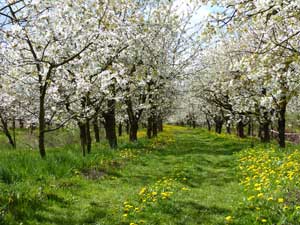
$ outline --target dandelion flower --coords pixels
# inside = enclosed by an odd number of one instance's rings
[[[283,203],[284,201],[284,199],[282,198],[278,198],[278,203]]]
[[[255,197],[256,196],[251,196],[246,199],[249,201],[250,201],[254,199]]]
[[[259,197],[263,197],[263,193],[260,193],[256,196]]]
[[[225,217],[225,220],[228,222],[232,221],[232,216],[229,216]]]

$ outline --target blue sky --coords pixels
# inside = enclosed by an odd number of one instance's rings
[[[209,14],[211,14],[222,11],[222,8],[217,6],[203,5],[198,9],[196,14],[192,19],[192,23],[195,24],[196,24],[200,22],[209,16]],[[179,14],[187,12],[191,5],[190,1],[186,0],[176,0],[175,2],[175,6],[178,7]]]

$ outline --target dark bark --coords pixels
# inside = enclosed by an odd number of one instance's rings
[[[188,115],[187,118],[186,122],[187,126],[192,127],[192,121],[190,117]]]
[[[41,86],[40,89],[40,94],[39,111],[39,149],[40,155],[43,159],[44,158],[46,157],[45,142],[45,91],[43,86]]]
[[[36,125],[32,123],[31,122],[29,131],[31,135],[32,135],[35,129],[36,129]]]
[[[138,121],[137,120],[133,120],[130,125],[130,127],[129,140],[133,142],[137,141],[138,124]]]
[[[206,115],[206,120],[208,131],[211,131],[211,125],[210,121]]]
[[[16,148],[16,146],[13,138],[10,133],[8,126],[8,122],[0,113],[0,117],[2,125],[3,131],[6,136],[8,140],[10,145],[14,148]]]
[[[157,137],[158,131],[158,121],[156,116],[153,116],[153,118],[152,122],[153,120],[152,125],[152,135],[153,137]]]
[[[108,141],[111,148],[117,148],[117,141],[116,128],[115,109],[115,101],[114,99],[110,99],[107,103],[108,105],[108,111],[105,113],[103,115],[105,122],[104,122],[106,134],[106,137]]]
[[[153,125],[152,116],[149,116],[147,122],[147,136],[150,140],[152,137],[152,128],[153,130],[152,125]]]
[[[256,135],[254,133],[254,122],[255,121],[251,120],[251,136],[252,136]]]
[[[24,123],[23,119],[19,119],[19,126],[22,130],[24,127]]]
[[[214,118],[215,126],[215,132],[220,134],[222,132],[223,120],[221,116],[217,116]]]
[[[239,121],[237,124],[237,136],[241,138],[244,138],[245,137],[244,130],[244,125],[242,121]]]
[[[83,156],[87,155],[86,154],[87,141],[86,132],[86,125],[84,123],[80,122],[79,122],[78,123],[80,134],[81,148]]]
[[[99,126],[98,119],[96,116],[93,121],[93,126],[95,138],[96,143],[100,143],[100,131]]]
[[[222,129],[224,121],[222,116],[218,115],[216,117],[215,115],[213,119],[215,123],[215,132],[220,134],[222,131]]]
[[[192,126],[195,130],[196,126],[196,121],[194,119],[192,122]]]
[[[158,126],[158,130],[159,132],[163,132],[163,119],[161,118],[159,118]]]
[[[270,142],[270,121],[266,121],[264,122],[259,126],[261,126],[260,130],[261,128],[261,134],[260,134],[261,136],[260,137],[262,142],[266,142],[264,143]]]
[[[229,124],[226,125],[226,130],[227,134],[231,134],[231,125]]]
[[[87,153],[90,154],[92,149],[91,150],[92,146],[92,141],[90,129],[90,121],[88,120],[86,120],[85,129],[86,127],[86,135],[87,149]]]
[[[143,109],[141,109],[136,112],[135,111],[133,108],[133,104],[131,99],[130,97],[125,99],[125,103],[127,107],[127,111],[129,126],[129,141],[133,142],[137,141],[138,123],[140,118],[143,111]],[[146,95],[145,94],[141,94],[139,97],[139,103],[141,104],[145,103],[146,99]],[[136,70],[136,65],[133,65],[129,73],[130,77]],[[130,86],[128,86],[127,89],[128,92],[130,92]],[[148,88],[149,90],[149,86],[148,84]]]
[[[285,125],[286,121],[285,120],[286,106],[285,106],[283,107],[282,107],[278,113],[278,133],[279,131],[278,138],[279,146],[283,148],[285,147]]]
[[[16,138],[16,120],[14,117],[12,120],[13,137],[14,146],[12,147],[16,148],[17,147]]]
[[[222,130],[223,123],[219,121],[217,121],[215,125],[215,132],[219,134],[221,134]]]
[[[129,134],[130,127],[129,120],[126,120],[126,133]]]
[[[37,64],[37,70],[39,73],[38,78],[40,86],[39,89],[39,112],[38,116],[39,124],[39,138],[38,136],[39,142],[39,151],[42,158],[46,158],[45,141],[46,124],[45,117],[45,104],[46,92],[48,87],[52,72],[53,67],[51,65],[50,67],[45,78],[45,83],[41,74],[40,73],[41,71],[40,66],[41,65]],[[31,53],[35,54],[34,52]]]
[[[142,109],[138,110],[138,112],[134,112],[131,99],[127,99],[126,102],[127,108],[127,112],[129,120],[129,125],[130,123],[129,130],[129,139],[132,143],[133,142],[137,141],[137,137],[138,127],[139,120],[143,111]]]
[[[252,136],[252,122],[250,121],[248,125],[247,135],[250,136]]]
[[[119,137],[121,137],[123,132],[121,131],[123,131],[123,127],[122,123],[119,123],[118,128],[118,133]]]
[[[261,123],[260,122],[258,129],[258,135],[257,135],[262,141],[263,135],[263,127]]]

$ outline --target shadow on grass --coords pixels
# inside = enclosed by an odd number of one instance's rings
[[[164,204],[161,208],[161,212],[165,214],[168,214],[175,217],[176,218],[174,224],[178,225],[195,224],[214,224],[212,225],[224,224],[224,223],[223,219],[221,219],[222,221],[216,223],[216,217],[223,218],[230,213],[231,211],[225,208],[214,206],[207,206],[191,201],[178,201],[174,204],[175,203],[168,203]],[[188,215],[187,217],[187,213],[188,211]]]
[[[251,146],[251,143],[247,141],[240,143],[236,141],[233,141],[224,139],[212,141],[208,139],[207,141],[205,140],[200,140],[195,141],[194,138],[190,139],[189,140],[187,136],[182,142],[179,138],[175,144],[168,147],[168,149],[162,151],[158,151],[153,154],[167,155],[170,154],[178,156],[188,154],[194,154],[203,155],[203,154],[220,156],[224,155],[225,156],[232,155],[237,152],[241,151],[241,150]]]
[[[108,213],[106,210],[107,207],[98,203],[91,202],[90,206],[81,208],[83,209],[77,208],[76,210],[72,211],[68,210],[64,210],[69,206],[54,207],[56,208],[49,207],[42,210],[44,211],[40,211],[41,213],[35,216],[36,222],[37,220],[39,224],[45,224],[66,225],[70,225],[95,224],[97,220],[98,221],[106,217],[107,217]],[[76,204],[75,206],[74,210],[76,208]]]
[[[29,212],[23,218],[25,222],[29,221],[32,224],[55,224],[64,225],[95,224],[101,220],[101,224],[109,224],[114,225],[121,215],[111,215],[111,199],[117,196],[121,198],[125,195],[129,195],[138,191],[141,186],[147,185],[155,182],[163,177],[176,177],[179,173],[181,178],[186,177],[186,180],[179,180],[182,184],[190,189],[195,188],[194,197],[208,186],[212,186],[212,193],[208,193],[213,201],[206,205],[199,199],[188,198],[172,203],[161,208],[163,214],[174,218],[171,223],[160,223],[160,219],[164,222],[166,218],[157,218],[153,224],[180,224],[184,225],[195,224],[224,224],[224,217],[230,213],[230,210],[219,203],[220,198],[214,198],[215,195],[220,197],[220,191],[231,182],[236,182],[232,162],[234,157],[232,155],[246,147],[250,146],[250,142],[231,139],[230,138],[216,137],[208,133],[191,130],[176,132],[175,139],[176,143],[153,150],[150,154],[141,155],[137,160],[130,162],[125,162],[126,166],[116,166],[109,164],[109,167],[98,171],[92,171],[94,174],[97,179],[91,181],[87,179],[88,181],[86,185],[65,181],[58,187],[67,191],[72,191],[74,195],[79,201],[72,201],[68,205],[64,199],[51,192],[44,201],[42,205],[32,210],[30,204],[27,208],[23,208]],[[146,140],[140,142],[123,144],[121,149],[125,148],[140,149],[152,149],[148,145],[148,141]],[[85,189],[92,192],[90,184],[98,183],[101,190],[94,190],[98,197],[92,194],[80,196],[79,192]],[[104,204],[103,200],[104,192],[108,190],[107,197],[109,204]],[[56,159],[58,165],[64,162],[64,158]],[[158,210],[148,214],[149,219],[153,214],[159,214]],[[103,177],[115,177],[116,180],[107,180]],[[130,190],[129,194],[124,192],[124,188]],[[96,199],[102,201],[96,202],[90,202]],[[80,161],[72,160],[75,162],[80,165]],[[78,167],[84,169],[86,165]],[[111,154],[110,159],[115,155]],[[118,208],[120,205],[113,205]],[[100,156],[98,160],[103,159]],[[65,167],[68,168],[67,162]],[[218,223],[218,220],[223,222]]]
[[[199,131],[188,130],[190,131],[177,132],[176,141],[175,143],[162,150],[153,152],[152,157],[157,157],[157,162],[155,170],[157,170],[157,174],[163,174],[160,176],[168,176],[173,175],[176,173],[180,173],[187,177],[187,181],[182,181],[182,183],[191,187],[199,187],[202,185],[224,186],[231,182],[237,182],[233,164],[233,154],[245,148],[250,146],[251,142],[246,139],[241,141],[237,139],[232,139],[224,137],[212,137],[211,134],[205,133],[199,133]],[[149,160],[146,157],[145,160]]]

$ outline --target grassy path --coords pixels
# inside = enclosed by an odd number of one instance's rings
[[[197,130],[185,130],[176,132],[176,144],[169,148],[171,149],[162,156],[163,161],[168,162],[172,161],[174,166],[184,170],[188,178],[188,184],[191,190],[183,199],[177,201],[183,211],[177,217],[172,224],[205,224],[209,225],[218,224],[224,224],[224,217],[232,214],[232,210],[236,208],[242,197],[240,188],[235,174],[233,153],[240,150],[248,145],[248,143],[221,137]]]
[[[197,130],[167,127],[167,131],[163,135],[162,139],[167,138],[174,140],[160,150],[155,150],[147,154],[132,155],[131,160],[125,160],[124,165],[115,162],[114,169],[110,170],[105,178],[97,179],[87,179],[81,176],[76,176],[69,178],[54,180],[48,184],[52,187],[53,196],[49,195],[48,199],[44,205],[34,210],[32,217],[24,222],[24,224],[55,224],[59,225],[66,224],[104,224],[111,225],[130,224],[131,218],[124,218],[124,201],[137,202],[141,188],[150,186],[160,179],[181,176],[176,181],[174,192],[171,199],[154,204],[131,220],[137,224],[191,225],[202,224],[210,225],[225,224],[224,218],[232,213],[242,197],[235,174],[233,153],[249,145],[247,143]]]

